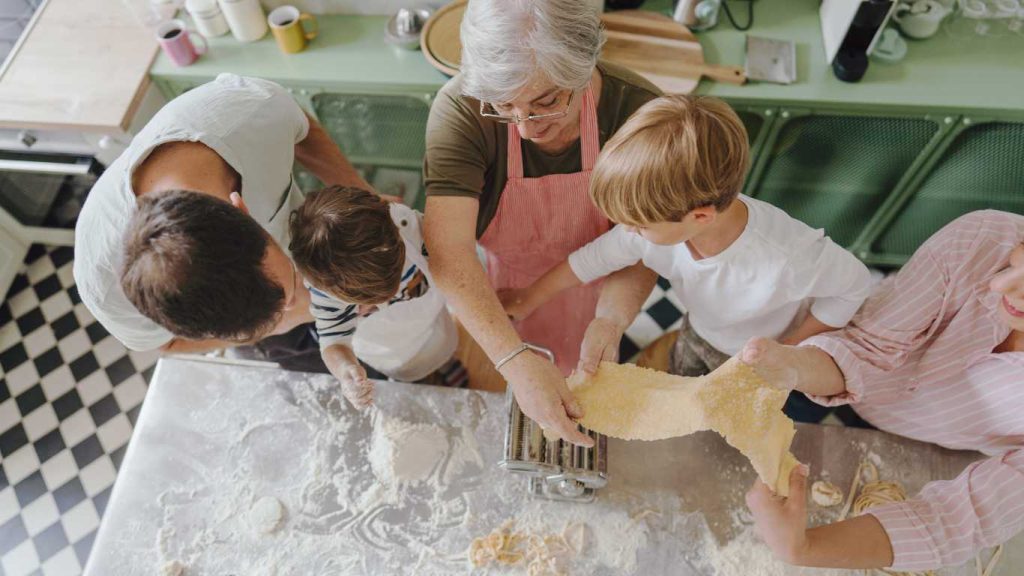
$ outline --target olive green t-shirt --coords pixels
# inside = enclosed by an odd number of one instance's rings
[[[461,76],[456,75],[439,92],[431,109],[426,132],[426,154],[424,162],[424,175],[427,196],[458,196],[479,198],[480,204],[476,235],[482,236],[494,215],[507,180],[507,141],[509,125],[496,122],[479,114],[479,101],[462,95]],[[602,87],[597,109],[599,142],[602,147],[637,108],[660,95],[659,89],[641,76],[615,64],[599,61],[598,69],[602,76]],[[525,178],[582,171],[580,140],[558,155],[547,155],[526,139],[521,141]]]

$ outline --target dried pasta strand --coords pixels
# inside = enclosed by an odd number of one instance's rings
[[[997,565],[1004,547],[1001,543],[996,548],[985,567],[984,571],[981,570],[981,560],[980,553],[976,558],[976,564],[979,569],[979,576],[991,576],[993,573]]]

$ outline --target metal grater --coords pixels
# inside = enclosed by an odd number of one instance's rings
[[[507,392],[508,418],[504,444],[504,457],[498,465],[510,472],[528,477],[528,490],[533,496],[555,500],[582,502],[589,502],[594,499],[596,490],[607,485],[607,437],[578,425],[578,429],[596,440],[593,448],[584,448],[559,439],[548,440],[538,424],[522,413],[510,387]],[[554,362],[554,356],[551,351],[537,346],[529,345],[530,349],[546,356]]]

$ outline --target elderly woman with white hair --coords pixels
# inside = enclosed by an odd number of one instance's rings
[[[582,415],[565,384],[564,376],[578,365],[592,371],[600,359],[615,360],[623,332],[639,310],[623,310],[618,303],[643,301],[632,292],[652,289],[656,277],[640,265],[618,272],[599,286],[585,286],[566,292],[514,326],[505,313],[496,290],[523,288],[579,248],[609,229],[610,224],[588,196],[590,174],[601,145],[642,105],[660,95],[657,88],[636,74],[598,59],[604,39],[599,16],[588,0],[470,0],[461,25],[462,68],[436,96],[427,128],[425,237],[434,277],[460,321],[511,386],[523,412],[554,433],[584,446],[592,443],[568,418]],[[526,342],[555,351],[558,366],[526,349]],[[486,269],[481,265],[476,249],[478,241],[485,251]]]

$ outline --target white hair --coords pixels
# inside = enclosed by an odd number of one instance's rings
[[[579,90],[589,82],[604,42],[601,22],[595,7],[586,0],[470,0],[461,25],[462,54],[461,58],[462,90],[465,95],[487,102],[507,102],[512,100],[530,83],[541,78],[549,80],[558,88]]]

